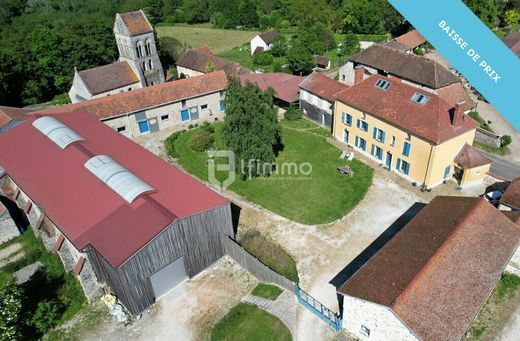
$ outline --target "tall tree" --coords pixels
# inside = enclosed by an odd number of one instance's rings
[[[257,11],[257,2],[254,0],[242,0],[242,1],[239,7],[240,19],[240,25],[251,27],[259,27],[259,17]]]
[[[163,11],[164,5],[163,0],[147,0],[147,5],[144,9],[144,10],[149,21],[154,25],[162,21],[163,19]]]
[[[275,159],[277,150],[281,143],[281,129],[277,119],[277,111],[274,106],[272,89],[262,92],[257,86],[250,84],[242,87],[237,79],[231,79],[227,86],[225,99],[226,115],[222,134],[225,145],[234,152],[238,171],[242,178],[270,175]]]
[[[346,33],[369,34],[380,34],[384,33],[384,25],[383,14],[377,1],[363,0],[349,0],[344,7],[343,31]]]
[[[312,55],[307,48],[304,47],[299,44],[294,44],[288,51],[286,57],[288,61],[288,66],[292,73],[296,75],[307,75],[311,73],[314,66],[315,66],[314,59]]]
[[[332,11],[329,5],[323,0],[294,0],[292,7],[292,16],[294,23],[301,27],[310,27],[315,25],[318,23],[322,23],[328,25],[332,20]]]
[[[297,41],[300,45],[308,49],[311,54],[322,54],[336,47],[335,38],[333,33],[328,26],[322,23],[318,23],[313,26],[302,28],[300,28],[300,34]]]
[[[464,0],[464,2],[487,26],[491,28],[495,28],[497,19],[498,11],[497,5],[495,0]]]
[[[208,2],[205,0],[184,0],[183,5],[184,12],[186,21],[191,24],[192,23],[196,23],[205,22],[209,20],[208,9]]]

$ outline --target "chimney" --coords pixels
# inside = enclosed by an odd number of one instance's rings
[[[452,125],[456,127],[459,127],[464,121],[464,107],[465,101],[461,101],[457,103],[456,103],[453,114],[452,121]]]
[[[364,80],[364,74],[365,68],[362,66],[356,66],[354,72],[355,70],[354,84],[357,84]]]

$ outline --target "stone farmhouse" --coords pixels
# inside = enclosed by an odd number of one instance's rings
[[[460,102],[464,102],[464,111],[468,112],[476,108],[476,103],[471,99],[459,78],[438,63],[429,59],[409,53],[403,52],[394,48],[377,44],[375,44],[368,48],[351,57],[349,62],[340,68],[339,73],[339,80],[349,85],[353,84],[372,75],[377,74],[399,78],[405,83],[428,93],[437,95],[453,105]],[[355,71],[359,69],[363,71]]]
[[[50,115],[58,113],[87,112],[94,116],[118,132],[130,138],[172,127],[178,127],[207,120],[221,119],[224,114],[224,91],[227,84],[227,77],[223,71],[217,71],[209,74],[165,83],[132,91],[47,109],[33,112],[40,115]]]
[[[266,51],[270,50],[271,47],[273,42],[277,35],[277,31],[273,30],[265,32],[264,32],[255,36],[250,42],[250,45],[251,55],[253,55]]]
[[[334,138],[375,160],[388,169],[397,173],[414,184],[432,188],[454,177],[462,188],[481,183],[485,175],[489,170],[491,162],[471,146],[473,142],[478,123],[464,113],[464,102],[458,103],[454,106],[437,95],[424,91],[397,78],[380,75],[374,75],[336,94],[335,99],[333,134]]]
[[[330,78],[318,72],[314,72],[305,78],[299,85],[299,104],[300,108],[306,117],[321,125],[322,126],[332,130],[335,98],[334,95],[339,92],[348,88],[350,86]]]
[[[165,82],[164,72],[158,56],[152,27],[142,10],[116,15],[114,31],[119,53],[119,60],[115,63],[81,71],[75,70],[72,87],[68,93],[72,103],[79,102],[88,99],[102,97],[158,84]]]
[[[509,185],[504,193],[500,199],[500,206],[499,206],[501,210],[512,211],[520,211],[520,177],[513,180]]]
[[[233,235],[230,203],[224,198],[102,123],[88,113],[63,113],[52,116],[35,116],[0,135],[0,163],[7,173],[1,178],[2,198],[9,198],[26,212],[35,234],[41,238],[46,247],[59,255],[67,271],[72,271],[79,281],[87,297],[91,299],[102,291],[114,293],[131,313],[139,314],[168,291],[186,279],[196,275],[224,255],[223,239]]]
[[[206,74],[210,66],[214,67],[214,71],[224,71],[228,77],[237,77],[244,74],[248,74],[252,72],[239,64],[218,57],[212,54],[211,50],[205,46],[201,48],[193,49],[188,50],[176,63],[178,74],[180,78],[186,78]]]
[[[359,340],[398,340],[451,341],[460,340],[483,305],[504,271],[518,271],[520,264],[520,213],[513,217],[508,211],[507,216],[487,202],[484,198],[464,197],[436,197],[347,280],[336,290],[342,299],[344,328]]]
[[[403,52],[409,53],[413,53],[413,50],[422,46],[427,43],[426,39],[416,30],[411,31],[406,33],[389,41],[382,44],[382,45],[390,47]]]

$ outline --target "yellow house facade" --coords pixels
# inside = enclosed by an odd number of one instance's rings
[[[402,83],[397,79],[376,75],[336,94],[333,137],[379,163],[386,168],[399,174],[410,182],[430,188],[434,187],[451,178],[460,168],[455,160],[465,145],[471,145],[474,139],[477,123],[465,115],[462,108],[452,108],[448,103],[430,93],[425,103],[417,103],[411,99],[421,94],[419,89]],[[464,170],[465,176],[459,179],[459,184],[465,187],[464,179],[473,183],[482,179],[490,167],[479,164],[478,173]],[[383,81],[385,89],[375,86]]]

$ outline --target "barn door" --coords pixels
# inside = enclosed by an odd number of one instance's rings
[[[156,300],[165,295],[168,291],[172,289],[181,283],[188,278],[185,268],[183,256],[176,260],[163,268],[154,274],[150,276],[150,280],[155,296]]]

